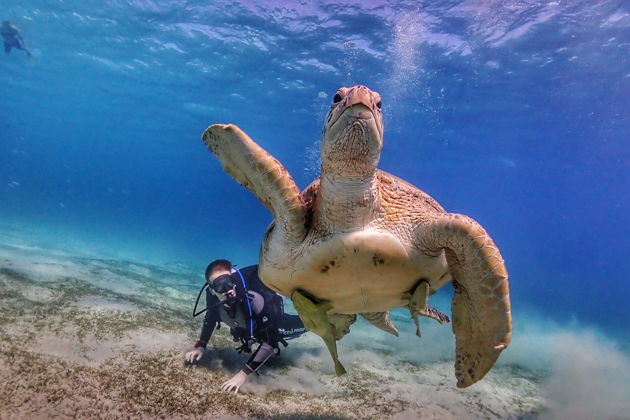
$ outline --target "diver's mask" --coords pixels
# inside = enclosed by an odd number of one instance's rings
[[[214,279],[208,286],[218,295],[223,295],[230,290],[235,286],[235,282],[231,274],[224,274]]]
[[[225,296],[225,294],[237,284],[234,274],[224,274],[216,278],[212,281],[207,281],[201,289],[197,297],[193,311],[193,318],[205,312],[207,307],[197,313],[197,308],[199,300],[203,292],[206,288],[210,288],[211,292],[219,299],[219,304],[226,304],[230,305],[236,302],[238,298]]]

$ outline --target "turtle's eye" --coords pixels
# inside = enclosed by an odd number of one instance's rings
[[[333,104],[335,104],[341,101],[342,100],[342,96],[338,93],[336,93],[333,99]]]
[[[379,109],[381,109],[382,103],[380,99],[376,104],[376,107]]]

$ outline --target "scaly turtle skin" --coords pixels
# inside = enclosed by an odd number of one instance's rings
[[[276,218],[266,232],[260,251],[259,274],[265,284],[284,296],[291,297],[306,326],[324,339],[335,362],[336,373],[341,374],[345,371],[337,359],[336,341],[345,335],[359,313],[379,328],[397,335],[397,331],[386,312],[392,308],[408,306],[420,333],[417,315],[427,316],[443,322],[449,319],[427,305],[429,296],[451,280],[455,291],[452,304],[453,330],[456,337],[455,373],[458,387],[466,387],[482,379],[511,339],[511,317],[507,273],[502,256],[491,238],[477,222],[464,215],[447,213],[432,197],[405,181],[377,169],[382,146],[383,130],[380,95],[361,85],[338,90],[325,121],[321,147],[321,175],[301,193],[284,167],[236,126],[216,124],[206,130],[201,138],[221,162],[226,172],[242,185],[250,189]]]

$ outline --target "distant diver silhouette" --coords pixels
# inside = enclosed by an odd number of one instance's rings
[[[26,49],[24,41],[16,26],[9,21],[4,21],[0,27],[0,34],[4,41],[4,49],[6,54],[9,54],[12,48],[22,50],[30,57],[32,56],[30,52]]]

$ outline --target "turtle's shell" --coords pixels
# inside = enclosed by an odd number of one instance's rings
[[[279,269],[277,264],[279,253],[271,247],[279,242],[274,237],[275,225],[269,226],[261,249],[260,274],[263,281],[279,293],[289,297],[295,289],[299,289],[333,305],[331,312],[351,314],[369,312],[382,312],[409,303],[404,297],[421,279],[427,280],[435,290],[451,279],[443,251],[435,255],[427,255],[412,245],[413,231],[423,220],[445,211],[432,197],[405,181],[383,171],[378,171],[376,179],[380,198],[374,211],[379,216],[367,225],[351,230],[336,232],[320,213],[320,184],[318,179],[301,193],[307,209],[306,216],[307,233],[302,243],[295,250],[282,250],[282,261],[291,260],[291,264],[285,264]],[[348,212],[355,213],[356,206],[348,206]]]

